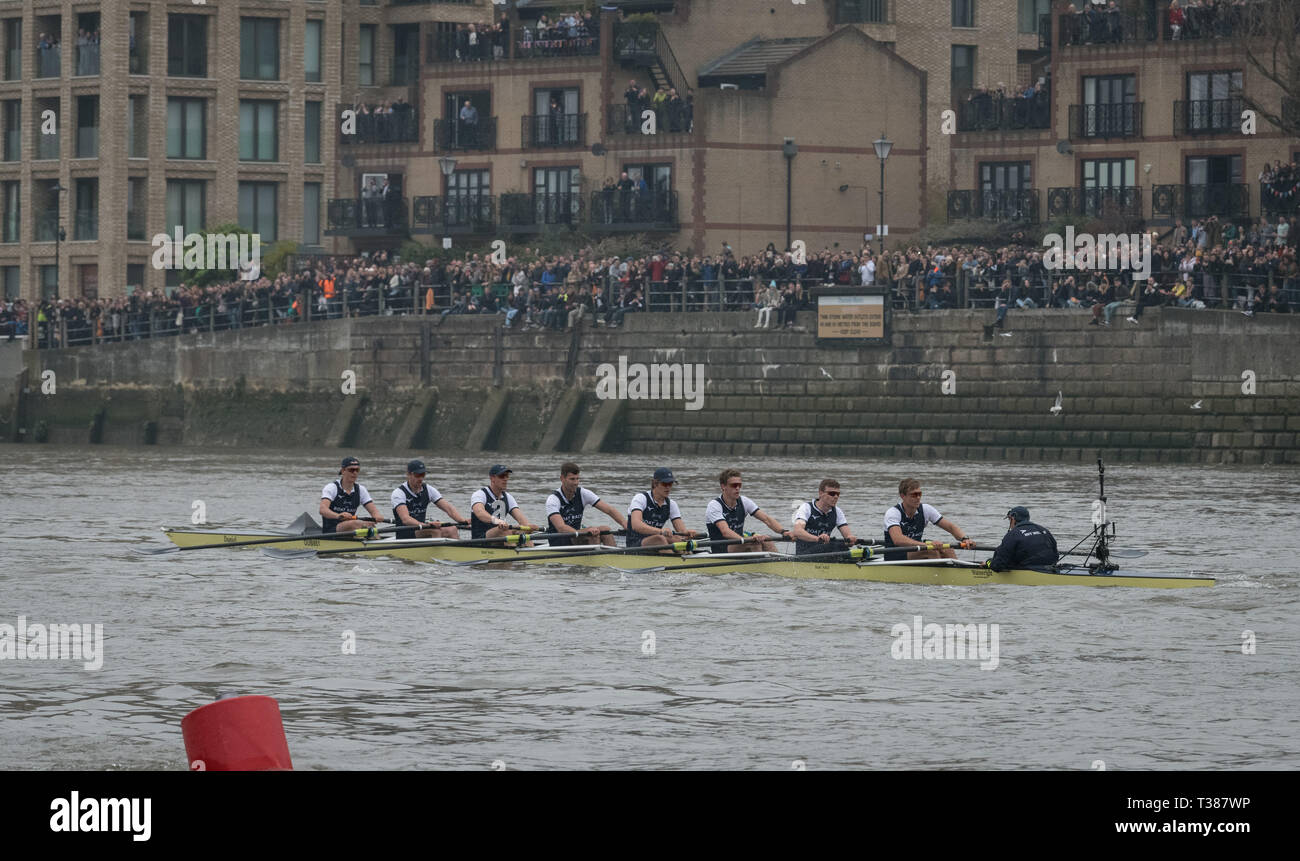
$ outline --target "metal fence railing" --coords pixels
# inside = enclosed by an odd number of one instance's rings
[[[1244,105],[1242,98],[1234,97],[1225,99],[1197,100],[1176,100],[1173,105],[1174,110],[1173,135],[1222,134],[1240,132]]]
[[[1098,104],[1070,105],[1069,110],[1069,130],[1072,139],[1104,138],[1102,139],[1142,137],[1143,131],[1143,103],[1115,103],[1113,104]]]

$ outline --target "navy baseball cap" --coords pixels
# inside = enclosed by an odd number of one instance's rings
[[[675,483],[675,479],[671,470],[666,467],[662,467],[655,470],[653,477],[654,481],[662,483]]]
[[[424,464],[421,460],[416,459],[407,463],[406,472],[421,475],[426,474],[427,470]]]
[[[512,473],[512,470],[501,464],[493,465],[489,472],[489,476],[498,476]]]
[[[1013,519],[1017,523],[1026,522],[1030,520],[1030,514],[1027,508],[1023,506],[1016,506],[1009,510],[1006,516]]]
[[[352,457],[345,457],[342,461],[340,469],[340,472],[351,466],[360,466],[358,458]]]

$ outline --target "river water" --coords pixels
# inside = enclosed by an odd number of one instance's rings
[[[1300,564],[1293,544],[1300,513],[1300,473],[1293,469],[1107,464],[1107,492],[1121,547],[1150,550],[1135,570],[1218,573],[1215,588],[1186,590],[919,586],[563,568],[499,570],[344,557],[272,562],[254,549],[195,551],[148,559],[130,553],[132,545],[161,546],[163,525],[187,526],[199,499],[212,526],[278,527],[316,506],[320,487],[335,476],[340,452],[5,447],[19,466],[0,579],[0,623],[101,623],[105,640],[102,669],[86,671],[80,661],[0,660],[0,769],[185,769],[180,718],[223,692],[267,694],[279,700],[296,769],[528,769],[1093,769],[1290,769],[1300,766],[1300,687],[1296,685]],[[921,479],[925,498],[979,541],[998,542],[1009,506],[1023,504],[1062,541],[1087,533],[1097,487],[1095,464],[840,461],[743,463],[745,492],[784,522],[827,474],[842,482],[844,508],[859,537],[877,537],[901,476]],[[537,524],[562,457],[530,455],[443,459],[419,453],[360,452],[363,483],[384,504],[409,456],[423,456],[433,483],[465,512],[490,463],[503,459],[515,471],[510,490]],[[673,495],[697,530],[724,463],[603,455],[583,458],[584,483],[622,509],[658,465],[672,466],[680,482]],[[998,625],[999,661],[894,659],[893,626],[923,623]],[[343,631],[356,632],[356,654],[343,654]],[[1246,631],[1254,632],[1255,654],[1242,653]]]

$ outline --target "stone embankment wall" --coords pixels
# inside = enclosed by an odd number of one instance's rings
[[[1012,312],[1007,335],[988,331],[986,313],[959,311],[894,315],[889,346],[842,348],[819,346],[811,332],[755,330],[753,313],[630,315],[623,330],[585,326],[571,332],[503,331],[498,317],[362,318],[25,353],[21,372],[9,368],[0,397],[0,435],[14,441],[225,446],[353,446],[411,451],[660,451],[674,454],[848,456],[906,458],[1081,460],[1098,454],[1125,461],[1300,463],[1300,319],[1160,308],[1145,315],[1139,328],[1119,320],[1110,328],[1087,326],[1088,315],[1044,311]],[[621,358],[635,375],[638,364],[704,365],[703,407],[689,410],[687,398],[605,400],[597,396],[602,363],[617,368]],[[54,370],[55,392],[42,392],[42,372]],[[801,313],[800,328],[813,326],[811,315]]]

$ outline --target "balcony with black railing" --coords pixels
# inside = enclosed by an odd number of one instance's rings
[[[1193,6],[1181,5],[1177,13],[1171,11],[1163,16],[1163,36],[1166,41],[1190,41],[1268,35],[1270,28],[1270,3],[1247,0],[1243,2],[1211,4]]]
[[[344,111],[355,111],[355,126],[346,122],[340,123],[339,143],[344,145],[418,143],[420,135],[418,113],[410,105],[397,107],[392,112],[362,111],[362,106],[346,105],[336,105],[336,116],[343,116]]]
[[[488,194],[467,193],[448,196],[421,196],[414,198],[412,232],[418,234],[448,235],[486,232],[496,230],[496,210],[494,198]]]
[[[434,125],[435,147],[441,151],[491,151],[497,148],[497,117],[479,117],[475,122],[466,122],[459,119],[436,119]]]
[[[1179,100],[1174,102],[1174,132],[1175,136],[1188,135],[1240,134],[1244,102],[1239,96],[1225,99],[1199,100]]]
[[[1039,190],[1034,188],[1013,190],[954,190],[947,193],[947,212],[949,221],[969,219],[1034,223],[1039,221]]]
[[[404,197],[376,197],[330,199],[327,204],[327,222],[325,235],[363,237],[371,236],[378,237],[408,234],[408,204]]]
[[[476,30],[472,37],[467,27],[453,31],[438,31],[427,34],[426,45],[426,63],[450,62],[465,63],[481,63],[507,60],[509,55],[506,37],[499,31],[488,31],[480,33]]]
[[[1060,20],[1058,45],[1063,46],[1088,46],[1153,41],[1158,33],[1147,15],[1133,15],[1117,10],[1112,11],[1088,4],[1082,11],[1061,15]]]
[[[593,232],[629,232],[670,231],[679,229],[678,206],[678,192],[672,190],[643,192],[635,190],[604,189],[590,193],[589,230]]]
[[[580,24],[576,27],[568,27],[558,24],[546,29],[538,29],[534,22],[521,23],[514,47],[516,59],[535,59],[561,57],[600,56],[599,26],[593,19],[591,26]]]
[[[1157,185],[1152,188],[1152,218],[1198,218],[1212,216],[1237,219],[1250,217],[1249,186],[1243,183],[1213,183],[1198,185]]]
[[[1291,178],[1279,179],[1260,183],[1260,197],[1261,213],[1267,215],[1295,215],[1300,214],[1300,176]]]
[[[1142,137],[1143,103],[1071,105],[1069,109],[1069,133],[1072,140],[1136,138]]]
[[[1047,218],[1057,218],[1075,215],[1098,217],[1116,216],[1133,219],[1142,218],[1142,187],[1132,186],[1128,187],[1102,188],[1056,187],[1048,189],[1047,200]]]
[[[506,193],[499,196],[499,229],[505,232],[537,232],[548,228],[559,227],[577,228],[583,221],[583,202],[580,192],[553,192],[549,193]]]
[[[1049,94],[1045,90],[1031,98],[1016,95],[1010,96],[997,96],[987,93],[975,92],[956,104],[957,132],[1008,131],[1051,128],[1051,109]]]
[[[557,148],[585,146],[586,122],[586,114],[546,114],[544,115],[524,115],[521,121],[521,140],[525,148]]]
[[[643,135],[648,138],[672,134],[691,134],[694,120],[688,112],[684,102],[679,104],[667,103],[658,112],[649,106],[622,104],[608,105],[608,121],[607,130],[609,135]],[[653,125],[648,125],[649,118],[645,113],[648,109],[653,115]],[[653,127],[653,131],[646,130]]]

